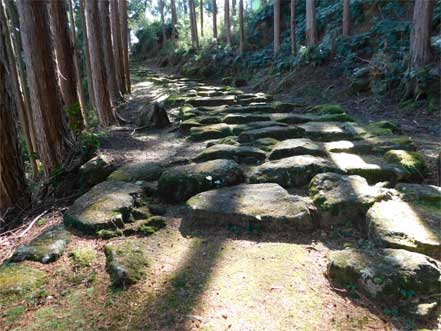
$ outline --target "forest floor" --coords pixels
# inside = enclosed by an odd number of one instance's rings
[[[333,288],[325,276],[328,255],[330,251],[362,245],[364,241],[356,232],[349,236],[344,235],[345,229],[316,231],[310,234],[252,234],[215,227],[208,229],[186,225],[182,217],[182,205],[168,206],[166,216],[170,218],[166,228],[140,240],[147,246],[150,260],[146,278],[124,291],[110,288],[103,249],[107,241],[74,233],[65,253],[59,260],[47,265],[26,261],[22,263],[43,271],[47,274],[45,285],[39,289],[38,294],[6,306],[0,313],[0,330],[6,330],[245,330],[402,330],[415,328],[398,316],[386,316],[383,308],[373,304],[359,293]],[[120,164],[147,160],[169,162],[192,157],[205,148],[205,143],[189,142],[174,126],[164,130],[135,130],[136,124],[128,127],[110,129],[103,140],[99,153],[111,156]],[[126,111],[120,114],[134,122],[141,107],[154,101],[163,100],[166,92],[152,83],[134,75],[133,80],[133,92]],[[412,129],[412,121],[401,121],[403,130],[418,142],[428,141],[423,150],[429,157],[433,157],[440,145],[435,132]],[[25,238],[10,245],[8,252],[12,251],[18,243],[31,239],[50,226],[62,222],[62,212],[57,210],[44,215]],[[369,120],[381,119],[379,111],[371,114],[360,105],[371,102],[351,101],[365,110],[352,114],[353,105],[348,102],[345,106],[352,115]],[[71,257],[71,253],[79,250],[86,253],[86,262],[78,266]],[[276,94],[276,98],[288,101],[299,100],[292,95]],[[415,119],[421,126],[428,124]],[[435,176],[428,181],[437,181]]]

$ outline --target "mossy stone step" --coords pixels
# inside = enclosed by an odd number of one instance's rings
[[[258,114],[249,114],[245,113],[243,114],[230,114],[225,116],[222,120],[222,122],[229,124],[246,124],[250,122],[266,121],[270,121],[272,120],[270,116],[266,115]]]
[[[195,161],[200,162],[217,159],[230,159],[234,160],[238,162],[253,163],[257,163],[265,160],[266,156],[265,152],[255,147],[249,146],[238,146],[223,144],[216,144],[206,149],[199,154],[195,159]]]
[[[401,199],[405,201],[420,201],[436,205],[441,206],[441,187],[433,185],[427,185],[408,183],[400,183],[395,186],[395,188],[399,193]]]
[[[275,160],[298,155],[304,155],[325,156],[327,155],[326,151],[322,143],[313,141],[309,139],[305,138],[299,138],[297,139],[291,139],[285,140],[275,145],[270,154],[269,157],[270,160]]]
[[[304,129],[300,128],[296,126],[287,127],[275,126],[271,126],[267,127],[258,129],[254,129],[242,132],[239,136],[239,142],[243,143],[250,142],[262,138],[271,138],[279,140],[284,140],[294,138],[299,138],[304,137],[305,133]]]
[[[206,140],[223,138],[229,136],[233,135],[232,127],[224,123],[218,123],[220,124],[208,125],[209,126],[192,127],[190,130],[190,139],[194,141],[202,141]]]
[[[237,100],[236,96],[232,95],[228,95],[224,96],[204,97],[196,97],[186,100],[186,102],[192,105],[197,107],[200,106],[213,106],[230,105],[235,104]]]
[[[254,229],[268,231],[310,231],[314,229],[316,225],[309,209],[311,205],[311,200],[307,198],[298,196],[290,195],[287,191],[277,184],[266,184],[243,184],[226,188],[204,192],[194,196],[187,201],[187,205],[190,213],[191,220],[197,224],[216,225],[233,225],[244,228]]]
[[[369,210],[367,214],[367,219],[369,231],[369,238],[373,241],[384,247],[391,248],[399,248],[424,254],[437,259],[441,259],[441,205],[425,203],[421,201],[409,202],[398,200],[376,202]]]
[[[109,175],[108,180],[122,181],[128,182],[145,181],[151,181],[156,180],[160,177],[162,170],[162,165],[157,162],[147,161],[145,162],[136,162],[127,164],[119,168]]]
[[[321,141],[349,140],[357,139],[357,134],[352,131],[351,126],[348,126],[346,122],[307,122],[309,123],[300,124],[297,126],[303,129],[305,133],[304,136],[311,139]]]

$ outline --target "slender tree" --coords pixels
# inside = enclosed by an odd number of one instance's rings
[[[217,16],[218,10],[216,0],[212,0],[212,9],[213,29],[213,38],[217,41],[218,36],[217,29]]]
[[[52,171],[61,166],[71,153],[72,147],[72,136],[67,124],[66,118],[62,108],[62,102],[58,90],[56,68],[52,53],[53,46],[51,42],[48,13],[47,8],[47,2],[19,0],[17,3],[20,21],[21,35],[26,65],[27,77],[33,109],[33,120],[35,124],[38,146],[38,154],[43,166],[46,175],[50,175]]]
[[[15,122],[14,113],[15,115],[14,102],[11,93],[12,88],[8,73],[9,69],[8,56],[5,43],[5,36],[0,33],[0,147],[0,217],[3,218],[9,209],[12,208],[21,201],[25,202],[28,197],[26,189],[23,160],[18,139]],[[4,28],[2,19],[0,25]]]
[[[73,49],[70,37],[66,7],[66,3],[63,1],[49,1],[50,17],[51,26],[56,58],[57,62],[58,80],[66,111],[70,125],[74,132],[78,133],[84,128],[84,121],[80,110],[78,97],[77,96],[77,88],[75,70],[73,59]]]
[[[281,31],[280,24],[280,0],[274,0],[274,53],[276,54],[279,52],[280,48],[280,29]]]
[[[95,97],[94,86],[90,56],[89,41],[87,28],[85,11],[84,0],[79,0],[79,8],[81,23],[81,27],[83,35],[83,39],[84,53],[86,67],[89,101],[92,106],[96,108],[95,101]]]
[[[225,0],[224,11],[224,23],[226,31],[226,44],[231,47],[232,43],[231,42],[231,32],[230,15],[229,0]]]
[[[240,48],[240,54],[243,55],[245,48],[245,41],[244,22],[244,15],[243,0],[239,0],[239,31],[240,41],[240,45],[239,50]]]
[[[72,0],[68,0],[69,2],[69,17],[71,28],[70,30],[71,34],[72,45],[73,51],[73,59],[75,71],[77,90],[78,97],[81,111],[84,122],[85,127],[88,128],[87,117],[87,107],[83,87],[81,83],[82,79],[80,67],[80,63],[78,51],[78,47],[76,31],[76,25],[74,16],[74,12],[72,2]]]
[[[19,119],[22,133],[25,139],[26,145],[28,152],[34,179],[38,173],[38,167],[34,155],[36,154],[32,144],[31,135],[29,125],[29,120],[26,113],[26,109],[23,97],[20,88],[20,84],[15,60],[16,56],[13,49],[10,37],[11,36],[2,3],[0,0],[0,34],[2,33],[4,37],[3,41],[3,45],[5,48],[8,59],[11,84],[15,101],[16,108],[18,111]]]
[[[164,0],[159,0],[160,14],[161,22],[162,38],[162,42],[164,46],[167,38],[166,33],[165,21],[164,14],[165,5]]]
[[[315,46],[317,43],[316,19],[315,12],[315,0],[306,0],[306,43],[308,47]]]
[[[205,36],[204,35],[204,30],[203,26],[204,22],[204,13],[203,4],[203,0],[199,0],[200,2],[200,29],[201,37]]]
[[[99,0],[98,3],[98,7],[100,18],[100,22],[101,30],[100,32],[101,40],[104,56],[105,67],[107,79],[107,87],[109,92],[111,103],[115,107],[121,98],[118,87],[115,66],[114,53],[113,55],[112,47],[111,34],[109,12],[109,0]]]
[[[199,43],[197,29],[196,18],[196,14],[194,0],[189,0],[189,4],[190,22],[191,34],[192,38],[192,42],[193,48],[197,49],[195,50],[199,49]]]
[[[128,23],[127,8],[127,0],[119,0],[120,27],[121,31],[121,41],[123,53],[124,76],[124,80],[126,85],[126,89],[127,93],[131,93],[131,87],[130,74],[128,57],[129,37]]]
[[[172,26],[171,37],[172,42],[175,46],[176,42],[176,34],[177,22],[176,5],[175,0],[171,0],[171,22]],[[185,4],[185,1],[184,2]]]
[[[125,80],[124,63],[123,58],[122,41],[120,23],[119,16],[119,9],[118,0],[111,0],[110,6],[111,14],[111,21],[112,41],[113,51],[114,53],[115,67],[117,78],[118,87],[121,94],[123,95],[127,93]]]
[[[430,42],[432,19],[435,4],[435,0],[415,0],[413,18],[413,25],[410,42],[410,68],[416,68],[425,65],[431,60],[431,51]]]
[[[343,36],[349,36],[350,34],[350,0],[343,0]]]
[[[296,5],[296,1],[295,0],[291,0],[290,5],[290,24],[291,44],[291,53],[292,55],[296,55],[297,51],[296,29],[296,13],[295,9]]]
[[[88,38],[91,65],[95,99],[95,105],[101,125],[104,126],[108,126],[114,124],[116,120],[114,113],[112,110],[107,84],[106,68],[103,62],[104,57],[104,53],[101,41],[100,33],[101,33],[99,16],[98,11],[98,3],[94,1],[86,1],[85,3]]]
[[[236,0],[232,0],[231,7],[232,7],[231,10],[231,16],[234,16],[232,17],[236,16]]]

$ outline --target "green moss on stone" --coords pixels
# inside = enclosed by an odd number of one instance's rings
[[[345,113],[344,109],[339,105],[335,104],[323,104],[315,106],[312,109],[313,112],[321,114],[341,114]]]
[[[428,174],[428,169],[423,157],[421,153],[402,150],[390,150],[384,154],[384,159],[387,163],[399,165],[408,171],[411,175],[411,179],[421,179]]]

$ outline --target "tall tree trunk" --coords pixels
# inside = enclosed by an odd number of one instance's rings
[[[112,47],[111,34],[109,12],[109,0],[98,0],[98,6],[100,18],[101,32],[100,30],[106,72],[107,80],[107,87],[109,91],[110,98],[113,106],[117,105],[121,98],[118,88],[117,83],[117,78],[115,68],[115,62]]]
[[[164,6],[165,8],[164,0],[159,0],[160,12],[161,23],[162,35],[162,45],[164,46],[166,42],[167,37],[166,35],[166,31],[164,13]]]
[[[124,73],[126,88],[127,93],[131,93],[130,69],[129,68],[128,53],[129,41],[128,43],[129,32],[128,28],[127,5],[127,0],[119,0],[120,27],[121,29],[121,40],[123,53],[123,57]]]
[[[204,22],[204,18],[203,14],[204,16],[203,4],[203,0],[200,0],[200,29],[201,37],[205,36],[204,35],[204,30],[203,26]]]
[[[297,51],[296,29],[296,13],[295,9],[296,5],[296,1],[295,0],[291,0],[290,5],[290,10],[291,14],[290,19],[290,23],[291,43],[291,53],[292,55],[296,55]]]
[[[217,29],[217,14],[218,10],[216,0],[212,0],[213,14],[212,12],[213,26],[213,38],[217,41],[218,36]]]
[[[317,43],[316,19],[315,12],[315,0],[306,0],[306,43],[308,47],[315,46]]]
[[[53,170],[62,165],[69,155],[72,149],[72,135],[68,127],[66,118],[62,108],[62,102],[59,94],[56,80],[57,74],[52,52],[52,48],[47,7],[47,2],[19,0],[17,4],[19,12],[22,43],[26,62],[27,77],[33,109],[33,115],[38,141],[38,153],[46,175],[50,175]]]
[[[122,44],[121,29],[120,25],[118,0],[111,0],[111,22],[113,53],[114,51],[115,68],[117,76],[117,82],[120,93],[123,95],[127,93],[125,79],[124,66]]]
[[[192,34],[192,42],[193,46],[196,50],[199,49],[199,44],[197,28],[196,17],[196,13],[194,0],[189,0],[190,21],[190,22]]]
[[[100,36],[101,32],[100,25],[100,20],[98,12],[98,2],[92,1],[85,1],[86,17],[86,21],[88,33],[88,39],[90,55],[93,82],[95,99],[95,104],[100,122],[101,126],[108,126],[114,124],[116,120],[114,113],[112,110],[107,84],[107,79],[106,70],[103,59],[104,59],[104,53]]]
[[[349,36],[350,34],[350,0],[343,0],[343,36]]]
[[[72,4],[72,0],[68,0],[69,2],[69,16],[71,27],[71,36],[73,52],[73,59],[75,71],[77,89],[77,93],[80,105],[81,112],[85,127],[88,128],[87,117],[87,108],[86,101],[82,85],[81,83],[82,79],[80,68],[79,59],[77,38],[76,31],[76,27],[73,8]]]
[[[73,131],[77,134],[84,128],[84,121],[81,114],[77,95],[75,70],[73,60],[73,49],[69,34],[68,20],[66,8],[64,0],[60,1],[49,1],[50,19],[57,63],[58,80],[66,111],[69,123]]]
[[[20,202],[26,202],[28,195],[26,191],[26,187],[23,160],[18,139],[14,115],[15,113],[13,98],[10,94],[12,88],[10,82],[8,73],[9,69],[8,56],[6,50],[5,37],[0,33],[0,217],[4,217],[8,210]],[[3,19],[0,23],[3,27]]]
[[[234,16],[232,17],[236,16],[236,0],[232,0],[231,7],[232,7],[231,10],[231,16]]]
[[[229,0],[225,0],[224,11],[224,17],[226,33],[226,44],[231,47],[232,43],[231,42],[231,32],[230,15]]]
[[[18,76],[23,96],[26,114],[27,121],[29,125],[29,131],[32,145],[32,149],[35,153],[37,150],[37,144],[36,131],[34,126],[34,122],[32,116],[32,107],[31,105],[29,88],[27,82],[25,69],[25,65],[22,54],[22,50],[21,39],[19,34],[20,26],[18,17],[15,6],[13,0],[6,0],[5,2],[8,16],[11,21],[12,28],[11,29],[12,35],[11,35],[13,42],[16,55],[16,60],[18,67]]]
[[[245,41],[244,22],[244,15],[243,0],[239,0],[239,25],[240,45],[240,54],[243,55],[245,48]]]
[[[171,25],[172,23],[171,39],[173,44],[176,45],[176,28],[177,22],[176,5],[175,0],[171,0]],[[184,2],[185,4],[185,1]]]
[[[10,37],[11,36],[8,24],[2,4],[0,0],[0,36],[3,32],[4,37],[3,47],[5,47],[8,60],[11,84],[15,101],[16,108],[18,112],[20,124],[27,148],[32,169],[32,175],[34,179],[38,174],[38,167],[34,156],[35,152],[33,148],[29,126],[29,121],[26,115],[26,109],[22,94],[20,90],[20,85],[15,60],[16,56],[13,49]]]
[[[413,18],[413,26],[410,41],[410,68],[417,68],[426,64],[430,61],[431,57],[430,39],[431,33],[432,18],[435,4],[435,0],[415,0]]]
[[[88,40],[89,38],[87,29],[86,18],[84,2],[86,0],[79,0],[79,8],[83,38],[84,53],[86,68],[89,99],[90,104],[96,109],[95,100],[94,84],[93,79],[91,62],[90,57],[89,41]]]
[[[274,53],[276,54],[279,52],[280,48],[280,0],[274,0]]]

